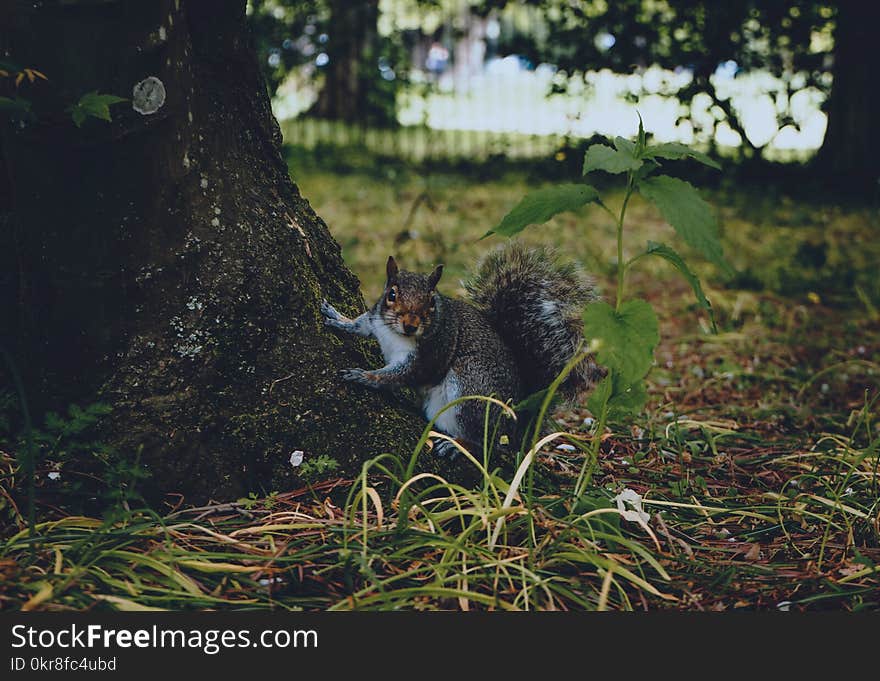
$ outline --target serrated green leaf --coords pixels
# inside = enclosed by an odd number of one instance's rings
[[[129,101],[125,98],[109,94],[101,94],[95,91],[82,95],[78,103],[82,106],[87,109],[94,107],[100,107],[109,106],[118,103]]]
[[[672,160],[678,160],[684,158],[691,158],[703,164],[718,170],[722,169],[719,163],[704,153],[694,150],[684,144],[674,143],[664,143],[647,147],[642,154],[647,158],[662,158]]]
[[[638,185],[639,192],[656,205],[665,219],[688,244],[697,250],[727,273],[733,273],[723,257],[723,251],[719,237],[717,221],[710,207],[699,195],[694,187],[685,181],[664,175],[643,179]]]
[[[584,160],[583,175],[596,170],[617,174],[638,169],[643,163],[629,153],[600,144],[594,144],[587,149]]]
[[[85,120],[89,116],[110,122],[111,118],[109,107],[115,104],[127,101],[126,99],[118,96],[107,94],[100,94],[95,91],[82,95],[77,103],[68,109],[75,124],[80,127]]]
[[[537,190],[526,195],[502,220],[498,225],[488,232],[483,238],[493,233],[507,236],[511,236],[520,232],[531,224],[541,224],[560,212],[576,210],[591,202],[597,201],[599,197],[598,193],[593,187],[582,184],[561,184]]]
[[[653,363],[653,350],[659,342],[659,330],[657,318],[652,307],[644,300],[633,300],[623,303],[618,311],[604,301],[597,301],[587,306],[583,314],[586,337],[597,343],[596,356],[597,362],[618,374],[620,380],[629,385],[645,376]]]
[[[714,333],[717,331],[714,314],[711,304],[705,295],[698,277],[692,272],[683,259],[675,250],[664,244],[648,241],[647,248],[645,255],[652,255],[660,257],[671,263],[682,275],[686,279],[693,289],[695,296],[699,305],[708,312]]]

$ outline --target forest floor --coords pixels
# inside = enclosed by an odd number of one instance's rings
[[[196,509],[176,508],[162,515],[128,511],[105,518],[57,517],[40,524],[38,540],[30,539],[16,506],[1,506],[22,529],[0,538],[0,607],[59,610],[104,607],[127,609],[283,608],[813,610],[880,610],[880,276],[880,221],[876,210],[793,200],[772,192],[716,190],[704,194],[719,214],[726,256],[738,274],[729,280],[697,258],[692,258],[716,313],[717,335],[689,289],[664,262],[637,268],[627,282],[627,295],[650,300],[660,318],[662,339],[648,380],[650,400],[643,414],[603,433],[601,453],[588,494],[573,500],[568,487],[581,470],[593,422],[586,408],[562,408],[554,416],[568,434],[542,448],[536,463],[559,483],[555,490],[527,476],[521,481],[486,475],[481,489],[462,489],[442,482],[419,492],[402,477],[332,480],[297,490]],[[439,262],[446,264],[441,290],[460,295],[459,279],[493,241],[478,241],[533,185],[522,172],[486,179],[442,174],[423,176],[395,169],[342,173],[297,165],[293,177],[342,246],[345,260],[360,276],[368,303],[381,291],[385,258],[393,253],[404,269],[425,270]],[[613,295],[615,228],[600,210],[588,208],[526,231],[526,241],[554,245],[593,272],[603,293]],[[634,198],[625,239],[629,253],[651,240],[682,246],[650,206]]]

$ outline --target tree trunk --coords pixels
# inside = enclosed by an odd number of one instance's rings
[[[346,0],[330,0],[332,27],[327,48],[329,61],[325,68],[324,83],[309,114],[316,117],[355,123],[386,123],[382,120],[372,121],[375,113],[370,105],[370,90],[375,80],[368,77],[370,70],[376,71],[375,54],[375,43],[377,39],[378,4],[376,0],[353,2]]]
[[[877,87],[876,78],[880,68],[880,55],[873,41],[877,37],[880,24],[880,3],[842,0],[838,4],[837,23],[835,31],[833,83],[828,105],[828,129],[817,161],[821,170],[840,187],[861,191],[876,192],[880,171],[880,130],[877,123],[880,118],[880,92]]]
[[[424,423],[392,399],[339,381],[336,372],[346,366],[376,367],[381,361],[372,343],[336,335],[324,327],[318,308],[322,296],[352,315],[363,308],[356,277],[344,266],[338,245],[291,181],[280,153],[280,134],[245,26],[245,0],[168,0],[136,3],[106,0],[75,3],[21,3],[9,17],[6,52],[18,63],[40,69],[50,80],[21,92],[32,99],[39,118],[23,127],[3,125],[3,155],[7,165],[13,210],[4,245],[12,247],[15,274],[3,279],[0,326],[25,378],[33,404],[43,408],[98,399],[114,406],[103,435],[119,451],[140,459],[152,474],[148,489],[155,493],[182,492],[192,501],[284,489],[300,484],[290,454],[301,449],[306,463],[324,454],[338,463],[337,474],[356,474],[363,460],[384,452],[411,453]],[[63,108],[91,90],[130,98],[112,107],[112,123],[90,118],[78,130]],[[150,114],[160,101],[155,80],[152,101],[135,93],[135,85],[152,76],[164,85],[165,102]]]

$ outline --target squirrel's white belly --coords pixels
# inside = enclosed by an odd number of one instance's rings
[[[373,318],[371,322],[372,333],[379,343],[382,354],[387,365],[396,365],[402,363],[416,351],[415,338],[401,335],[390,328],[379,319]]]
[[[423,408],[425,416],[428,420],[432,420],[445,405],[461,396],[458,379],[453,371],[449,371],[443,381],[439,384],[423,391]],[[445,411],[435,420],[434,429],[456,438],[461,437],[460,429],[457,417],[458,405]]]

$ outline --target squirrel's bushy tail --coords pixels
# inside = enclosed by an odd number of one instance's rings
[[[517,241],[512,241],[484,256],[478,265],[475,274],[464,285],[472,302],[481,309],[516,357],[526,393],[530,394],[546,387],[558,376],[583,338],[582,312],[587,303],[597,298],[592,280],[575,264],[562,263],[557,252],[545,247],[530,248]],[[576,397],[602,375],[590,356],[573,370],[561,388],[562,395],[569,398]]]

